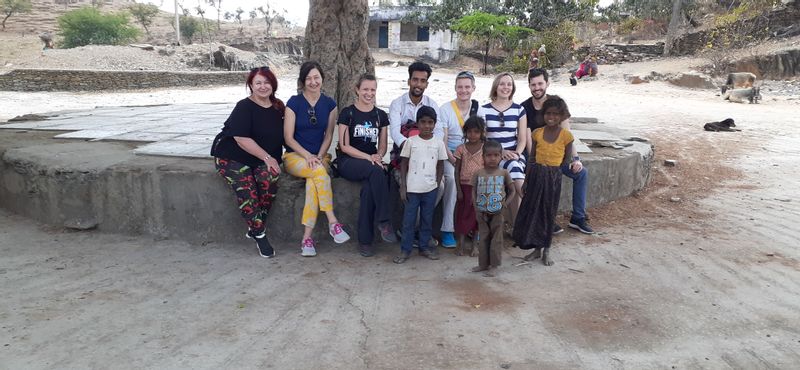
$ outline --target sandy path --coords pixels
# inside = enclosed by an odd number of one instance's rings
[[[606,125],[652,138],[657,150],[653,183],[641,194],[589,211],[599,235],[587,236],[568,231],[557,238],[553,251],[557,264],[549,269],[537,264],[515,266],[523,252],[509,249],[499,279],[483,279],[466,272],[475,260],[447,255],[439,263],[416,258],[400,268],[389,263],[388,251],[373,260],[360,259],[346,248],[321,251],[321,257],[309,260],[291,255],[292,246],[282,246],[279,258],[269,262],[254,257],[252,246],[239,244],[197,246],[170,240],[161,241],[95,233],[73,233],[41,227],[19,217],[0,212],[0,296],[7,297],[0,302],[2,368],[76,367],[241,368],[413,368],[486,369],[508,364],[512,368],[746,368],[794,368],[800,361],[800,201],[796,197],[800,182],[794,167],[800,158],[800,121],[797,101],[767,100],[761,105],[723,103],[710,92],[679,89],[664,84],[626,85],[613,78],[610,83],[591,82],[572,87],[556,84],[551,91],[566,98],[575,116],[596,116]],[[242,90],[223,90],[102,95],[104,101],[147,103],[170,95],[174,99],[213,99],[211,91],[238,100]],[[60,109],[82,107],[101,95],[43,94],[30,96],[32,103],[53,99]],[[732,116],[743,131],[736,133],[702,132],[702,123]],[[402,72],[394,71],[381,84],[386,100],[402,91]],[[664,158],[679,160],[675,168],[661,168]],[[435,87],[434,96],[446,97],[450,88]],[[488,79],[479,80],[479,91],[488,91]],[[527,95],[523,85],[516,100]]]

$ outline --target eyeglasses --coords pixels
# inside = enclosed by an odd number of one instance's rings
[[[250,69],[250,72],[265,71],[269,71],[269,67],[267,66],[263,66],[259,67],[255,67]]]
[[[476,79],[475,78],[474,76],[471,72],[467,71],[463,71],[458,73],[456,79],[463,78],[468,78],[472,80]]]
[[[504,116],[503,112],[498,112],[497,116],[501,127],[505,127]]]
[[[317,124],[317,120],[314,107],[309,107],[308,109],[309,121],[312,125],[316,125]]]

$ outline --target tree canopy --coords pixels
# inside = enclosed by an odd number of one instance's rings
[[[138,23],[142,25],[146,33],[149,35],[149,31],[148,26],[152,25],[154,19],[156,15],[158,15],[159,10],[157,6],[153,4],[134,3],[127,8],[131,14]]]
[[[2,29],[5,30],[6,22],[9,17],[16,14],[27,13],[31,12],[32,8],[31,0],[2,0],[0,3],[0,8],[4,17],[2,21]]]
[[[481,41],[484,45],[484,74],[487,70],[486,66],[489,50],[493,41],[498,39],[502,39],[514,44],[518,41],[530,35],[535,30],[519,26],[509,24],[510,17],[491,14],[479,11],[460,18],[453,25],[451,29],[468,37]]]
[[[91,7],[85,7],[70,11],[57,18],[60,34],[64,39],[63,44],[65,48],[69,48],[93,44],[100,45],[118,45],[127,43],[134,40],[139,35],[139,31],[130,25],[127,14],[123,12],[112,14],[102,14],[98,9]]]

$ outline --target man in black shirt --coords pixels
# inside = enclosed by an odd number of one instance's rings
[[[577,153],[577,146],[573,145],[573,151],[571,155],[574,163],[573,168],[577,165],[578,171],[574,172],[566,164],[561,166],[562,173],[573,180],[572,211],[569,227],[587,234],[595,233],[587,223],[585,210],[588,181],[588,170],[583,166]],[[541,109],[544,102],[550,97],[545,93],[549,84],[549,79],[547,71],[541,68],[532,68],[528,74],[529,87],[532,97],[521,103],[526,112],[528,125],[528,137],[532,136],[531,132],[537,128],[545,126]],[[559,125],[565,129],[570,130],[570,115],[567,109],[566,118]],[[564,230],[556,224],[552,233],[557,234]],[[528,140],[527,150],[530,156],[531,140]]]

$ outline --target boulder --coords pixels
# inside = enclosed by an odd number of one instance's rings
[[[672,84],[681,87],[689,88],[712,89],[716,89],[717,87],[709,76],[701,73],[695,72],[688,72],[686,73],[680,73],[673,77],[667,80]]]

